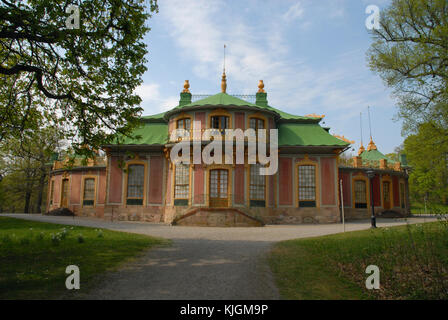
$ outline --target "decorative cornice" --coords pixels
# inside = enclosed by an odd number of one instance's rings
[[[350,144],[354,144],[356,142],[351,140],[350,140],[346,138],[346,137],[342,135],[342,136],[335,134],[332,135],[337,138]]]

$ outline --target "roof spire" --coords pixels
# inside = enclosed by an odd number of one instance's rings
[[[227,85],[226,81],[225,66],[225,52],[226,46],[224,43],[224,52],[223,69],[222,80],[221,85],[222,93],[226,93]]]
[[[362,112],[360,112],[360,125],[361,139],[361,143],[360,147],[358,151],[358,156],[360,156],[365,150],[364,146],[363,145],[363,138],[362,121]]]
[[[369,121],[370,137],[370,141],[368,146],[367,151],[376,150],[377,150],[377,148],[374,142],[373,142],[371,126],[370,110],[370,106],[368,106],[368,115]]]

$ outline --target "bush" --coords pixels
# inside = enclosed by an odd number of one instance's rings
[[[78,238],[78,242],[80,243],[84,243],[85,241],[85,240],[82,234],[79,234],[77,240]]]

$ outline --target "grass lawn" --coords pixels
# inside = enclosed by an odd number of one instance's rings
[[[448,299],[448,223],[445,219],[438,222],[361,231],[313,238],[284,241],[276,244],[268,257],[269,262],[283,299]],[[380,290],[366,290],[365,283],[368,276],[365,272],[367,265],[377,265],[380,270]]]
[[[36,222],[4,217],[0,217],[0,299],[48,299],[60,297],[69,291],[64,287],[66,277],[65,270],[68,265],[77,265],[80,270],[81,289],[76,292],[87,292],[95,283],[95,277],[109,270],[114,270],[122,263],[130,260],[155,245],[168,244],[167,240],[141,235],[83,227]]]
[[[426,211],[424,203],[417,202],[413,202],[411,205],[411,213],[415,215],[425,214],[425,212],[428,214],[448,214],[448,205],[438,204],[433,204],[428,202],[426,206]]]

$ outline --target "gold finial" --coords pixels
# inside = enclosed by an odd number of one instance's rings
[[[371,137],[367,150],[367,151],[376,150],[377,150],[377,148],[374,142],[373,141],[372,137]]]
[[[226,93],[227,84],[226,81],[226,76],[225,72],[223,72],[221,85],[222,93]]]
[[[223,59],[223,69],[222,80],[221,85],[222,93],[226,93],[227,85],[226,81],[225,66],[225,56],[226,46],[224,43],[224,47],[223,54],[224,52]]]
[[[181,92],[186,93],[190,93],[189,89],[190,87],[189,80],[185,80],[184,85],[184,90]]]
[[[362,143],[361,144],[361,145],[358,151],[358,156],[360,156],[365,150],[365,149]]]
[[[259,87],[258,93],[265,93],[263,80],[259,80],[258,89]]]

